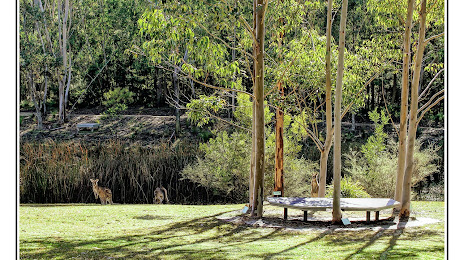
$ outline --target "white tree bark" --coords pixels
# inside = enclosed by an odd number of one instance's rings
[[[340,184],[341,180],[341,110],[342,90],[343,84],[344,62],[345,38],[347,11],[348,0],[343,0],[339,35],[339,45],[338,50],[339,50],[335,97],[335,105],[334,112],[335,116],[334,127],[334,169],[333,184],[334,186],[333,203],[332,222],[337,223],[341,222],[342,215],[340,205],[341,188]]]
[[[405,168],[407,127],[408,102],[409,80],[409,73],[410,53],[412,21],[413,13],[415,4],[415,0],[408,0],[408,4],[407,17],[405,25],[405,30],[403,42],[403,56],[402,79],[401,95],[400,118],[399,146],[398,163],[395,194],[395,201],[400,201],[402,196],[404,172]],[[399,208],[393,211],[395,215]]]
[[[324,197],[326,190],[327,168],[328,154],[331,148],[332,144],[332,105],[331,100],[332,102],[331,92],[332,88],[331,83],[331,40],[332,18],[332,10],[333,2],[332,0],[328,0],[327,15],[326,40],[326,55],[325,59],[326,73],[326,86],[325,91],[326,95],[325,99],[326,105],[326,138],[324,146],[321,152],[320,163],[319,184],[318,193],[318,197]]]
[[[420,24],[419,25],[419,35],[417,51],[415,56],[413,80],[411,86],[411,102],[408,132],[406,156],[406,166],[403,183],[403,193],[402,195],[400,217],[403,218],[408,218],[410,214],[411,186],[412,173],[414,165],[413,155],[414,157],[414,146],[416,137],[417,127],[418,94],[418,90],[423,57],[425,46],[426,13],[426,0],[422,0],[419,15]]]

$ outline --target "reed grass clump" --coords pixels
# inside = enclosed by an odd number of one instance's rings
[[[85,203],[96,202],[92,193],[90,178],[96,178],[100,180],[99,185],[110,188],[113,194],[113,201],[117,203],[153,203],[153,193],[157,186],[164,186],[168,191],[170,200],[176,203],[194,204],[208,202],[205,190],[188,180],[182,179],[179,173],[184,167],[195,159],[198,152],[198,144],[185,142],[172,143],[163,143],[155,147],[145,147],[116,140],[94,143],[72,142],[74,141],[58,142],[49,140],[45,142],[27,142],[21,144],[20,176],[21,180],[20,199],[21,203]]]

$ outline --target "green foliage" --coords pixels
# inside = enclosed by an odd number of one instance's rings
[[[341,188],[341,197],[344,198],[369,198],[370,196],[364,189],[361,184],[357,181],[352,181],[354,180],[350,177],[343,177],[340,182]],[[330,197],[329,198],[333,197],[333,185],[329,185],[326,191],[326,197]]]
[[[196,123],[200,127],[204,125],[209,123],[210,117],[211,112],[216,113],[226,105],[226,101],[220,97],[200,95],[198,99],[193,100],[187,104],[188,112],[187,110],[187,115],[190,120]]]
[[[133,102],[133,99],[134,93],[130,91],[128,87],[122,88],[118,87],[105,93],[104,94],[105,101],[103,103],[107,108],[106,113],[110,115],[114,115],[118,114],[127,109],[127,105]]]
[[[366,143],[361,146],[360,152],[350,149],[350,153],[345,155],[347,167],[347,171],[354,181],[359,182],[369,195],[373,197],[393,197],[395,190],[397,169],[398,157],[398,143],[389,138],[383,129],[388,120],[382,111],[380,114],[374,111],[369,114],[371,119],[375,124],[375,133],[369,137]],[[419,138],[415,144],[414,163],[411,186],[415,185],[426,177],[439,171],[437,163],[439,157],[437,152],[439,148],[432,145],[422,150],[422,142]]]
[[[34,105],[32,101],[26,100],[21,100],[20,105],[20,109],[29,110],[30,110],[34,109]]]
[[[246,134],[237,132],[228,135],[226,131],[217,134],[216,138],[210,139],[208,143],[200,144],[200,151],[205,154],[204,158],[198,157],[196,163],[188,165],[183,169],[181,173],[184,179],[188,179],[205,187],[212,189],[215,192],[211,195],[223,195],[235,201],[241,201],[245,200],[246,196],[249,171],[249,156],[250,144]]]
[[[388,136],[383,130],[384,126],[388,123],[388,118],[382,109],[380,114],[375,110],[370,112],[369,113],[369,117],[373,122],[375,126],[375,131],[373,135],[368,138],[366,143],[361,147],[361,151],[369,164],[373,163],[378,155],[385,151],[386,147],[385,146],[385,141]]]
[[[239,122],[246,127],[250,129],[252,125],[253,103],[250,99],[250,96],[242,93],[237,93],[236,97],[237,101],[237,107],[234,113],[234,115],[238,122]],[[269,107],[265,105],[267,105],[267,101],[265,101],[264,115],[265,119],[265,124],[266,124],[270,123],[274,114],[271,113]]]
[[[209,139],[209,142],[200,145],[200,150],[204,153],[204,157],[198,157],[196,162],[185,167],[181,173],[184,179],[188,179],[204,187],[215,191],[209,196],[223,196],[234,202],[242,202],[246,201],[248,194],[250,163],[251,139],[249,134],[241,132],[234,132],[229,135],[226,131],[218,133],[216,138]],[[309,196],[310,190],[311,176],[316,170],[317,164],[308,162],[302,158],[298,158],[297,155],[302,148],[293,140],[287,138],[284,140],[285,146],[285,159],[284,163],[285,181],[285,194],[289,196]],[[274,180],[273,178],[274,166],[275,135],[272,131],[267,131],[266,145],[265,166],[265,194],[271,194]]]

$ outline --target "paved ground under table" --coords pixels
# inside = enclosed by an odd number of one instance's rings
[[[333,198],[317,198],[295,197],[268,197],[267,200],[271,205],[285,208],[284,209],[284,220],[287,220],[287,209],[289,208],[302,210],[304,213],[303,221],[307,221],[307,211],[324,211],[329,208],[333,207]],[[370,223],[370,212],[375,211],[375,221],[379,220],[379,211],[385,209],[392,208],[400,204],[400,202],[387,198],[341,198],[340,200],[341,210],[346,211],[366,211],[366,221]]]

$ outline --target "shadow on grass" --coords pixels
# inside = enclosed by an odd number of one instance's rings
[[[20,207],[63,207],[68,206],[72,207],[87,206],[101,206],[101,204],[84,204],[64,203],[60,204],[59,203],[55,204],[20,204]],[[109,204],[108,206],[110,206]]]
[[[75,257],[90,258],[100,259],[105,256],[110,256],[126,258],[158,258],[161,256],[173,255],[180,256],[185,254],[189,259],[196,258],[225,259],[221,248],[223,247],[247,243],[273,236],[279,230],[275,230],[266,236],[257,237],[250,234],[242,233],[248,228],[243,226],[234,226],[217,219],[216,217],[233,211],[226,211],[204,217],[178,222],[168,225],[161,229],[143,230],[139,234],[118,236],[106,239],[65,240],[58,237],[50,237],[24,241],[21,241],[20,247],[24,247],[20,250],[21,259],[38,259],[60,258],[67,259]],[[215,247],[209,247],[208,250],[203,250],[199,247],[187,248],[197,244],[212,242],[218,241],[224,241],[225,243]],[[148,220],[158,219],[158,216],[148,215],[135,217],[135,219]],[[226,232],[215,232],[214,235],[208,235],[213,229],[226,230]],[[239,242],[233,243],[235,236],[240,237]],[[23,249],[25,247],[31,247],[35,249]],[[195,235],[198,235],[203,238],[198,239]]]
[[[320,234],[314,238],[309,240],[287,248],[277,252],[269,254],[266,255],[264,259],[272,259],[273,257],[277,257],[287,252],[295,249],[312,243],[322,239],[327,235],[331,234],[332,233],[334,229],[329,229],[324,232]],[[255,257],[259,257],[261,256],[257,256]]]
[[[134,219],[143,220],[167,220],[172,218],[168,216],[152,215],[148,214],[146,215],[133,217]]]
[[[216,218],[219,216],[236,210],[218,213],[185,221],[180,221],[160,227],[130,231],[137,234],[121,235],[109,238],[94,239],[90,237],[83,240],[70,240],[52,237],[21,241],[21,259],[46,259],[55,258],[68,259],[72,258],[95,259],[101,259],[105,257],[122,258],[137,258],[158,259],[163,258],[208,259],[231,259],[230,252],[241,251],[240,245],[250,244],[249,252],[238,252],[234,258],[247,256],[251,258],[270,259],[288,257],[293,250],[309,248],[323,244],[329,245],[340,252],[339,256],[343,259],[362,258],[374,258],[409,257],[416,257],[427,252],[444,252],[444,245],[440,239],[443,234],[439,231],[419,229],[395,230],[380,229],[379,231],[366,230],[362,231],[334,231],[336,228],[331,228],[297,244],[279,247],[278,251],[271,247],[272,252],[253,251],[251,244],[257,248],[269,241],[283,241],[288,238],[288,233],[282,232],[280,228],[264,229],[241,225],[232,225]],[[398,247],[398,240],[414,241],[419,240],[432,240],[436,238],[438,245],[432,245],[425,247]],[[154,215],[142,215],[133,218],[140,220],[155,220],[160,218]],[[372,253],[371,246],[385,245],[385,249]],[[353,253],[353,243],[357,248]]]
[[[348,248],[345,250],[348,255],[349,246],[355,243],[359,243],[363,244],[356,251],[351,253],[344,258],[346,260],[356,258],[366,258],[385,259],[396,258],[400,259],[407,258],[419,258],[423,255],[426,255],[435,252],[444,252],[444,233],[436,230],[426,230],[419,228],[410,228],[386,229],[382,228],[371,235],[366,236],[362,236],[362,232],[356,234],[352,231],[342,233],[335,237],[332,237],[330,243],[337,247]],[[372,248],[369,252],[369,247],[382,243],[381,240],[388,240],[387,246],[383,251],[379,250],[374,252]],[[403,243],[400,246],[398,243],[401,239]],[[436,243],[440,245],[433,245],[429,243]]]

